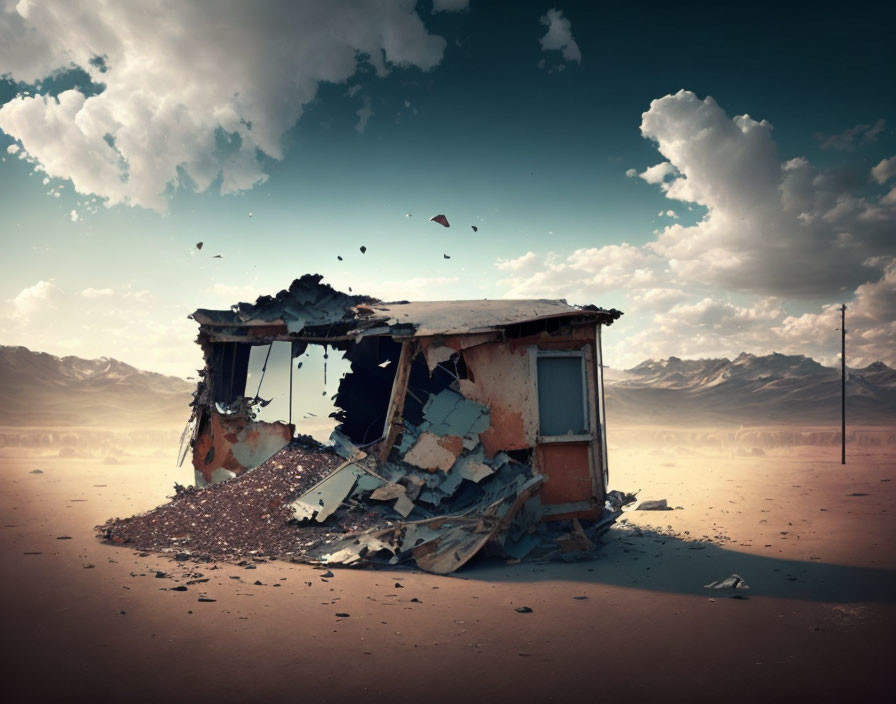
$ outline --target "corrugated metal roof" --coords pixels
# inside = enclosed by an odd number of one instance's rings
[[[594,306],[577,307],[560,300],[533,299],[529,300],[481,300],[400,302],[384,303],[370,297],[344,294],[322,283],[320,275],[305,275],[275,296],[261,296],[254,304],[241,303],[228,310],[199,309],[191,316],[204,327],[236,329],[275,324],[284,325],[291,336],[300,338],[304,330],[309,336],[338,337],[386,335],[422,337],[435,335],[472,334],[497,330],[513,325],[552,318],[589,319],[602,324],[610,324],[622,314],[618,311],[601,309]]]
[[[378,319],[385,318],[380,325],[393,326],[412,326],[416,329],[414,336],[419,337],[423,336],[486,332],[516,324],[556,317],[602,317],[600,312],[588,311],[572,306],[561,300],[536,299],[532,300],[501,300],[428,301],[376,304],[369,305],[374,312],[371,318]]]

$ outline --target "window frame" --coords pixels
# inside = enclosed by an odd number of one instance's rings
[[[589,408],[589,392],[586,368],[587,358],[585,349],[550,350],[534,348],[532,358],[533,383],[535,388],[534,398],[536,406],[537,426],[538,430],[537,437],[538,443],[583,442],[592,442],[594,439],[592,414]],[[538,359],[543,358],[556,358],[558,357],[571,357],[580,359],[583,420],[588,431],[582,434],[568,435],[544,435],[541,431],[541,407],[538,389]]]

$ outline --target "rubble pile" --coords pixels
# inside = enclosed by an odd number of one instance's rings
[[[396,462],[380,463],[342,437],[333,449],[296,440],[255,469],[228,481],[198,489],[178,487],[170,502],[144,514],[125,519],[113,518],[98,528],[106,541],[143,550],[172,551],[223,560],[268,556],[318,564],[362,565],[371,563],[396,564],[413,559],[419,567],[442,575],[456,570],[484,547],[490,554],[514,561],[525,559],[580,559],[594,553],[600,535],[617,519],[621,507],[617,497],[611,495],[600,521],[538,523],[542,508],[536,491],[544,478],[502,452],[494,460],[478,457],[483,469],[470,473],[466,464],[448,471],[425,472]]]
[[[213,485],[202,489],[177,487],[170,502],[145,513],[129,518],[115,518],[98,527],[105,540],[115,543],[125,543],[138,549],[160,551],[176,548],[198,555],[207,555],[222,559],[233,559],[254,555],[287,555],[303,551],[307,543],[317,543],[329,533],[342,531],[339,527],[312,526],[300,531],[288,524],[292,517],[288,504],[289,500],[317,482],[344,461],[333,452],[295,442],[284,448],[255,470],[235,480]]]

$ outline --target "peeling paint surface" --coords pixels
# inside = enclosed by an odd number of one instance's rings
[[[293,432],[292,426],[281,422],[271,423],[249,420],[243,416],[226,416],[213,409],[209,412],[210,422],[198,436],[195,442],[193,462],[195,471],[209,484],[231,477],[220,472],[215,474],[216,470],[223,469],[237,476],[261,464],[289,443]]]
[[[404,462],[432,471],[439,469],[446,471],[450,470],[461,451],[454,452],[442,443],[443,438],[429,432],[422,432],[415,445],[404,455]],[[457,444],[462,450],[462,441],[458,438]]]

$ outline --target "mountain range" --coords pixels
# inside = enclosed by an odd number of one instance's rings
[[[836,424],[840,422],[841,402],[840,368],[824,366],[812,359],[801,355],[774,354],[762,356],[743,353],[736,358],[685,360],[674,357],[658,361],[648,360],[626,371],[608,370],[606,397],[608,422],[680,424],[685,423],[713,424],[718,422],[750,424],[786,423],[791,424]],[[878,425],[896,422],[896,372],[881,362],[876,362],[864,368],[847,369],[847,422]]]
[[[761,356],[743,353],[736,358],[685,360],[674,357],[658,361],[648,360],[628,370],[605,369],[608,424],[716,425],[721,424],[767,425],[773,423],[804,425],[839,425],[841,384],[839,369],[824,366],[805,356],[776,354]],[[182,427],[187,418],[194,384],[180,378],[141,370],[111,358],[88,360],[72,356],[59,357],[21,347],[0,346],[0,426],[153,427]],[[879,361],[864,368],[847,370],[847,422],[871,425],[896,424],[896,371]]]
[[[109,357],[89,360],[73,356],[59,357],[18,346],[0,346],[0,426],[48,426],[183,427],[189,415],[189,404],[196,385],[180,378],[141,370]]]

